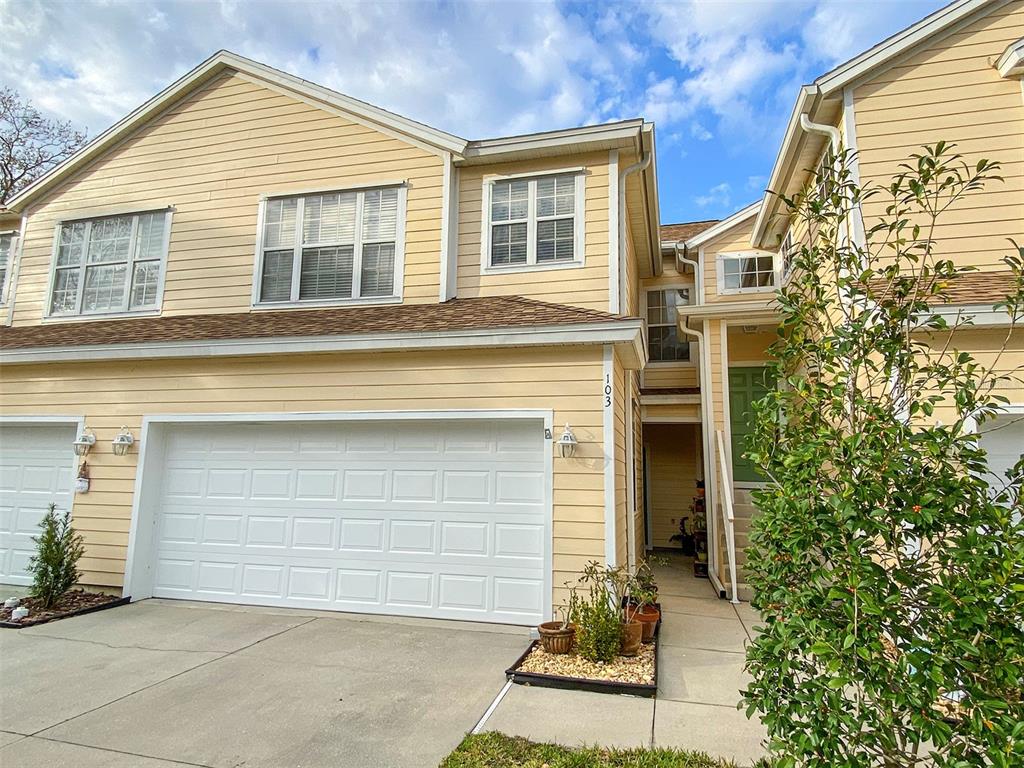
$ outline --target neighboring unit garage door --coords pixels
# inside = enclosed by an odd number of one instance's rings
[[[72,503],[73,465],[75,460],[72,445],[77,433],[73,426],[25,426],[3,425],[0,429],[0,584],[29,584],[32,580],[25,570],[36,547],[31,538],[39,534],[39,524],[52,502],[61,510],[69,510]]]
[[[551,546],[543,426],[538,420],[468,421],[433,421],[428,420],[167,426],[156,534],[154,596],[464,619],[522,624],[541,621],[550,589],[547,552]]]

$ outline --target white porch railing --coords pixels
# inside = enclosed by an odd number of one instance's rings
[[[730,573],[731,602],[735,604],[739,603],[738,594],[736,564],[733,485],[722,430],[716,430],[718,454],[718,476],[720,481],[722,502],[722,514],[724,526],[726,549]]]

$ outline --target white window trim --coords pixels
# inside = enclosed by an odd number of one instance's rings
[[[694,282],[681,282],[652,286],[641,287],[641,310],[645,331],[645,347],[649,337],[648,306],[648,294],[652,292],[686,288],[690,290],[690,306],[694,305],[696,286]],[[696,368],[696,357],[693,353],[692,342],[687,342],[691,344],[690,359],[686,361],[656,361],[648,359],[644,369],[655,369],[659,370]]]
[[[585,264],[585,168],[574,167],[505,175],[485,175],[482,181],[481,230],[481,274],[510,274],[550,270],[582,268]],[[536,263],[536,234],[537,222],[535,206],[536,196],[531,184],[529,200],[527,243],[527,265],[491,266],[490,261],[491,233],[491,196],[494,183],[516,179],[527,179],[533,182],[543,177],[573,174],[575,179],[574,222],[574,260],[543,263]]]
[[[87,216],[66,217],[56,222],[53,232],[50,267],[43,318],[43,322],[75,322],[92,319],[109,319],[157,316],[161,314],[169,255],[169,245],[174,209],[168,206],[153,208],[135,208]],[[57,259],[61,229],[66,224],[85,221],[90,223],[97,220],[127,216],[136,217],[147,214],[162,212],[165,216],[165,223],[161,257],[158,261],[159,267],[155,305],[135,310],[128,309],[124,310],[92,312],[81,311],[77,313],[56,315],[52,313],[53,290],[57,269]],[[83,264],[78,268],[82,269],[79,285],[79,305],[83,296],[85,270],[82,266],[88,264],[88,256],[87,249],[83,248]],[[130,269],[126,279],[126,289],[130,297],[132,272]],[[131,239],[131,245],[134,247],[137,223],[133,219]],[[127,263],[134,265],[135,261],[133,255]]]
[[[778,252],[774,252],[758,250],[751,250],[747,251],[725,252],[716,255],[716,268],[717,284],[716,288],[719,295],[729,295],[753,293],[774,293],[781,283],[780,276],[780,261]],[[746,259],[760,257],[773,257],[774,284],[770,286],[759,286],[744,288],[725,288],[724,273],[724,264],[726,259]]]
[[[257,221],[257,230],[251,291],[251,305],[254,310],[273,310],[360,305],[372,305],[402,303],[404,295],[405,223],[406,219],[408,184],[404,181],[387,181],[355,185],[347,185],[273,193],[260,194]],[[260,288],[262,281],[264,250],[263,245],[266,204],[271,200],[292,197],[300,198],[296,213],[300,258],[293,260],[293,270],[301,268],[301,233],[302,197],[341,192],[363,192],[396,187],[398,191],[395,243],[393,292],[391,296],[285,301],[279,302],[264,302],[260,300]],[[359,271],[356,266],[361,263],[361,254],[353,251],[353,292],[357,292]],[[356,213],[357,219],[361,218],[362,204],[360,197]],[[293,272],[293,281],[297,278]]]
[[[780,287],[788,283],[793,274],[795,266],[795,252],[790,259],[789,268],[790,269],[786,270],[786,260],[784,251],[786,246],[787,239],[791,239],[793,232],[793,227],[791,226],[786,229],[780,242],[779,251],[777,261],[777,281]],[[795,240],[790,241],[790,248],[796,250],[796,245]]]
[[[15,261],[18,251],[20,230],[16,229],[5,229],[0,231],[0,238],[8,235],[12,236],[11,245],[8,255],[8,260],[5,270],[4,278],[0,283],[0,308],[6,307],[8,303],[8,286],[12,284],[11,278]]]

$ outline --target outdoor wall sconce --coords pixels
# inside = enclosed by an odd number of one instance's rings
[[[569,425],[566,424],[565,429],[557,442],[560,452],[561,458],[570,458],[574,455],[578,442]]]
[[[112,442],[113,453],[119,456],[123,456],[127,454],[135,441],[133,436],[126,426],[123,426],[119,434],[115,436]]]
[[[89,452],[96,441],[95,435],[87,427],[83,427],[82,431],[73,443],[73,449],[76,456],[85,457]]]

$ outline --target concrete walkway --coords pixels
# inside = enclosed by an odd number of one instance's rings
[[[672,566],[657,572],[663,616],[659,655],[659,690],[656,700],[513,685],[488,722],[485,728],[535,740],[559,743],[569,746],[596,745],[615,747],[660,746],[698,750],[748,766],[764,754],[761,745],[766,735],[759,722],[748,720],[736,706],[748,679],[743,670],[745,644],[752,638],[757,615],[746,603],[736,606],[718,598],[707,580],[692,578],[688,563],[674,559]]]
[[[166,768],[183,765],[216,768],[379,766],[418,768],[436,766],[476,723],[505,681],[503,672],[525,648],[526,630],[463,623],[364,617],[342,614],[150,600],[119,608],[21,630],[0,630],[0,766],[27,768]]]

